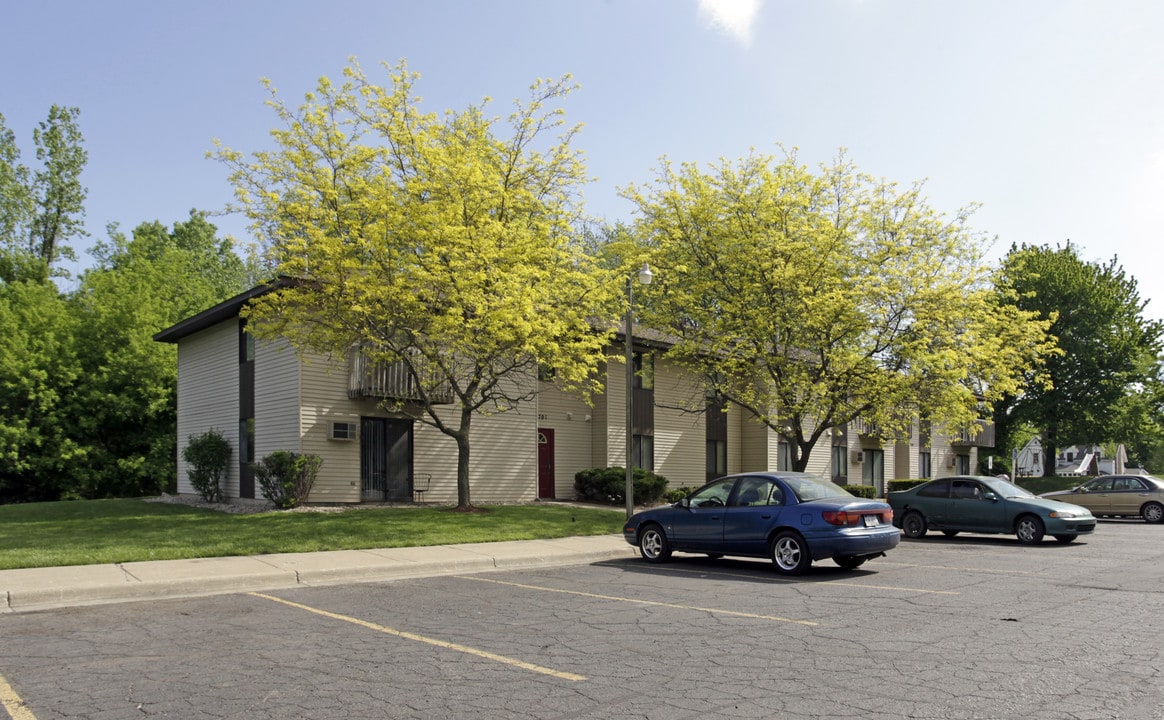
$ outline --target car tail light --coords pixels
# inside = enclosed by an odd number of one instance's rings
[[[830,524],[840,526],[857,524],[860,520],[860,514],[843,511],[824,511],[822,514],[825,521]]]
[[[822,514],[823,518],[827,523],[838,526],[857,525],[861,523],[863,515],[875,515],[879,517],[881,523],[886,524],[892,524],[893,512],[890,508],[889,510],[868,512],[846,511],[824,511]]]

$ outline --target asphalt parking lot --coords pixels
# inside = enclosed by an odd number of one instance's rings
[[[1159,649],[1164,598],[1164,526],[1115,519],[1073,545],[1020,546],[1014,536],[930,535],[850,572],[822,560],[802,579],[779,578],[761,561],[716,560],[685,554],[662,566],[631,559],[549,569],[480,573],[378,583],[72,608],[0,616],[0,712],[19,720],[67,718],[595,718],[1164,718],[1164,660]]]

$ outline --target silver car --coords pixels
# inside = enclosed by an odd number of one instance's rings
[[[1092,479],[1070,490],[1043,493],[1041,497],[1069,502],[1089,509],[1096,516],[1141,516],[1147,523],[1164,523],[1164,480],[1148,475],[1107,475]]]

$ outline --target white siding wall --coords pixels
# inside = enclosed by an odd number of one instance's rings
[[[238,457],[239,405],[238,320],[230,320],[185,338],[178,343],[177,430],[177,489],[180,494],[196,494],[189,482],[186,465],[180,453],[187,446],[190,435],[199,435],[211,429],[221,432],[231,445],[232,454],[222,491],[227,497],[237,497],[239,484]]]

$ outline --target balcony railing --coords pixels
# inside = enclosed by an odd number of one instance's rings
[[[995,426],[993,422],[981,420],[977,422],[977,432],[972,438],[969,430],[963,430],[951,436],[950,441],[950,445],[958,445],[984,447],[994,447],[995,441]]]
[[[877,425],[862,418],[856,418],[850,424],[850,429],[856,433],[859,437],[874,439],[880,439],[881,433]]]
[[[421,402],[423,398],[418,383],[403,361],[389,363],[372,360],[363,350],[354,350],[349,355],[348,367],[349,380],[348,397],[352,399],[365,398]],[[451,404],[454,400],[451,388],[447,382],[438,382],[434,375],[429,383],[426,379],[424,385],[428,390],[428,400],[433,404]]]

